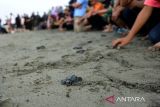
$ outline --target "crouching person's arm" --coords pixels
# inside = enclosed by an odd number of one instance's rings
[[[139,14],[132,28],[129,33],[126,37],[115,40],[112,42],[113,47],[118,46],[120,46],[121,47],[126,45],[130,43],[136,35],[137,33],[143,26],[147,21],[151,15],[153,10],[153,8],[149,6],[144,6],[144,7]]]
[[[120,15],[120,14],[124,9],[125,8],[121,6],[117,6],[119,7],[113,8],[112,19],[114,21],[116,21]]]
[[[93,15],[99,14],[103,14],[107,12],[109,10],[107,9],[101,9],[103,10],[98,10],[93,13]]]

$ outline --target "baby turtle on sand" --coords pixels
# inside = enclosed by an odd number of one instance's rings
[[[102,34],[101,33],[101,37],[106,37],[108,35]]]
[[[62,80],[61,79],[61,84],[64,85],[69,86],[76,85],[74,84],[78,83],[82,81],[82,78],[80,77],[75,76],[77,75],[73,75],[66,77],[66,79]]]
[[[88,41],[86,42],[88,43],[92,43],[92,41],[90,40]]]
[[[44,49],[45,49],[47,48],[43,45],[41,46],[36,47],[37,50]]]
[[[76,51],[76,53],[82,54],[86,51],[84,50],[80,50]]]
[[[76,50],[76,49],[79,50],[77,49],[82,49],[82,47],[81,46],[77,46],[72,48]]]

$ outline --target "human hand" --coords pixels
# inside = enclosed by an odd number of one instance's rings
[[[115,49],[117,47],[121,47],[125,46],[131,42],[131,41],[132,40],[127,37],[123,37],[125,38],[120,38],[112,41],[112,45]]]
[[[93,16],[98,14],[98,12],[96,11],[92,13]]]
[[[91,12],[90,14],[89,12],[87,15],[86,13],[86,18],[88,18],[92,16]]]
[[[112,14],[112,20],[115,21],[117,20],[120,14],[120,12],[118,11],[114,11]]]

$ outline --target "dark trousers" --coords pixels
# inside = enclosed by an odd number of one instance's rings
[[[4,28],[0,27],[0,33],[7,33],[7,32]]]
[[[156,43],[160,42],[160,22],[153,28],[152,29],[149,33],[149,38],[151,42],[155,44]]]
[[[132,28],[133,25],[138,15],[141,10],[140,8],[128,9],[130,8],[125,8],[122,12],[120,16],[120,18],[124,21],[127,26],[127,27]]]
[[[155,32],[155,29],[154,31],[151,31],[152,29],[153,30],[154,26],[156,28],[155,26],[160,22],[160,8],[154,8],[151,16],[144,26],[143,26],[139,32],[141,34],[143,35],[141,36],[145,36],[151,32],[149,31],[153,32],[149,34],[154,34],[152,33]],[[123,10],[120,17],[121,17],[121,18],[126,24],[129,28],[133,28],[132,27],[138,15],[141,10],[141,9],[138,8],[132,9],[127,8]]]
[[[107,23],[104,21],[103,17],[102,17],[99,15],[93,15],[95,16],[91,16],[88,20],[91,25],[93,29],[98,30],[102,30]]]
[[[74,26],[73,28],[73,24],[66,24],[66,22],[63,26],[63,28],[65,28],[67,30],[73,30]]]

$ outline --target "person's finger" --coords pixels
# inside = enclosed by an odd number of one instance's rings
[[[152,47],[159,48],[160,48],[160,44],[156,44]]]
[[[115,46],[117,40],[113,40],[112,42],[112,46]]]
[[[160,44],[158,43],[153,46],[155,49],[155,51],[159,51],[160,49]]]
[[[115,40],[112,42],[113,49],[114,48],[115,48],[121,44],[121,40],[119,39]]]
[[[115,21],[115,15],[113,15],[112,18],[113,21]]]
[[[122,42],[118,44],[118,47],[124,47],[122,46],[127,45]]]
[[[114,21],[114,16],[112,16],[112,20]]]

